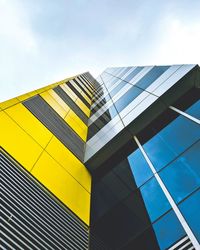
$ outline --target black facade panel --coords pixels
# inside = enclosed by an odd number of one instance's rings
[[[91,98],[91,97],[86,90],[87,88],[82,82],[79,78],[79,81],[83,84],[81,84],[75,79],[73,79],[73,83],[74,81],[80,89],[89,97],[87,98]],[[83,85],[83,86],[82,87],[82,85]]]
[[[93,94],[93,92],[90,85],[89,85],[88,81],[81,76],[76,77],[80,80],[78,81],[82,81],[81,82],[86,89],[92,94]]]
[[[20,166],[5,153],[1,149],[0,154],[1,182],[0,184],[1,190],[1,208],[0,212],[1,216],[1,240],[0,244],[3,249],[53,249],[51,250],[60,249],[79,249],[81,250],[88,249],[88,229],[79,219],[61,205],[41,186],[29,176],[29,174],[22,170]]]
[[[90,107],[90,105],[86,100],[81,94],[73,85],[71,82],[67,82],[67,84],[66,82],[67,86],[71,87],[70,88],[79,98],[89,109]],[[76,84],[78,82],[74,80],[73,80]],[[91,97],[89,96],[88,96],[89,98]]]
[[[71,109],[76,113],[83,122],[87,125],[88,119],[88,118],[84,113],[77,105],[67,94],[60,86],[57,86],[54,90],[59,96],[70,108]]]
[[[34,97],[22,103],[25,105],[26,109],[27,108],[35,115],[37,119],[41,121],[62,143],[70,150],[82,161],[83,161],[84,155],[84,143],[82,139],[78,136],[54,110],[39,96],[34,96]]]

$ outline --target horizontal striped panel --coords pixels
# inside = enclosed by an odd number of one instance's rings
[[[57,86],[54,90],[60,97],[70,108],[71,109],[78,115],[85,124],[87,124],[88,120],[88,117],[86,115],[78,106],[60,86]]]
[[[90,117],[90,109],[78,98],[76,101],[76,105],[85,113],[87,117]]]
[[[89,109],[90,107],[90,105],[80,92],[80,88],[78,91],[77,89],[74,85],[75,81],[74,80],[70,80],[72,81],[66,83],[69,88],[70,86],[70,88],[78,97]]]
[[[78,86],[85,94],[85,96],[86,94],[89,99],[90,100],[92,96],[92,94],[88,89],[86,86],[87,85],[84,85],[82,81],[77,78],[73,79],[73,80]]]
[[[71,151],[82,161],[83,161],[84,153],[84,142],[66,123],[56,112],[53,108],[48,105],[40,96],[36,96],[22,103],[24,104],[26,108],[28,108],[31,113],[36,116],[36,118],[42,122],[58,139]]]
[[[88,249],[88,230],[86,226],[66,208],[62,205],[27,173],[5,153],[1,149],[0,153],[1,181],[0,185],[1,195],[1,207],[0,211],[1,217],[1,246],[4,249],[36,249],[40,250],[45,249],[79,249],[81,250]]]
[[[83,76],[78,76],[77,78],[87,90],[91,95],[93,95],[93,91],[90,86],[87,80],[82,77]]]
[[[180,240],[175,244],[169,248],[167,249],[170,250],[195,250],[195,249],[192,243],[188,237],[189,236],[186,236]]]

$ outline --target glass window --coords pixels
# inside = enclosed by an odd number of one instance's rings
[[[128,156],[128,159],[132,173],[134,177],[136,183],[138,187],[145,183],[147,180],[153,176],[153,174],[149,166],[143,156],[140,150],[140,149],[135,150],[132,154]]]
[[[190,146],[200,138],[200,126],[192,121],[182,116],[181,115],[163,129],[146,143],[144,144],[144,148],[146,152],[156,169],[159,170],[171,161]]]
[[[185,111],[185,112],[194,117],[198,119],[200,119],[200,100],[195,103],[189,108]]]
[[[127,83],[123,81],[122,81],[110,92],[110,96],[113,97],[114,97],[114,95],[118,93]]]
[[[136,83],[136,86],[141,87],[139,88],[145,89],[149,86],[159,77],[170,67],[168,66],[160,66],[156,67],[156,66],[154,67]]]
[[[200,154],[200,141],[197,143],[188,150],[170,165],[160,172],[160,176],[163,180],[166,186],[177,203],[179,202],[186,197],[192,192],[196,189],[200,187]]]
[[[136,67],[129,75],[125,77],[124,81],[129,82],[134,78],[132,77],[134,77],[145,67]]]
[[[130,103],[139,95],[144,91],[134,86],[132,87],[120,98],[115,102],[115,105],[118,111],[119,112],[120,112]]]
[[[120,74],[116,75],[119,79],[120,78],[126,74],[131,68],[132,67],[127,67],[123,68],[122,72]]]
[[[179,206],[182,213],[189,225],[195,235],[200,243],[200,190],[196,192],[188,198],[182,203]]]
[[[159,217],[166,212],[171,208],[169,203],[167,199],[157,181],[155,178],[153,178],[146,183],[140,189],[146,208],[150,218],[152,222],[156,220]]]
[[[156,222],[153,226],[157,240],[161,250],[163,250],[167,249],[180,239],[186,234],[175,214],[173,210],[172,210]]]
[[[114,118],[117,114],[117,112],[114,106],[115,105],[110,106],[109,108],[105,113],[106,115],[112,117],[110,118]]]
[[[89,127],[88,139],[90,139],[92,137],[101,129],[112,120],[112,118],[116,116],[117,114],[115,107],[113,105],[108,109],[92,123]]]

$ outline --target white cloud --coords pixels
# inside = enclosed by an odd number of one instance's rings
[[[29,25],[29,20],[25,10],[22,7],[17,1],[9,0],[10,1],[2,0],[0,2],[0,37],[7,41],[12,40],[15,44],[18,49],[22,49],[29,52],[33,53],[37,50],[37,45],[36,40],[30,26]]]
[[[200,22],[191,23],[182,21],[178,19],[167,19],[166,26],[163,33],[162,38],[160,41],[160,45],[155,56],[155,60],[159,63],[165,64],[168,63],[196,63],[200,64],[200,48],[199,44],[200,38]]]
[[[129,0],[110,1],[104,0],[83,1],[65,0],[0,0],[0,101],[2,101],[62,79],[88,70],[96,76],[107,67],[156,64],[195,63],[199,63],[200,57],[199,43],[200,39],[200,18],[198,13],[199,1],[194,0],[193,4],[186,0],[167,1],[147,0],[141,2]]]

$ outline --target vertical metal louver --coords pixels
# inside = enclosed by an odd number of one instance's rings
[[[1,206],[0,213],[1,217],[0,246],[1,249],[36,249],[41,250],[45,249],[60,250],[72,249],[77,250],[77,249],[84,250],[88,249],[88,229],[82,222],[60,204],[38,183],[28,174],[13,160],[2,150],[0,152],[0,170],[1,180],[0,184],[1,198]]]
[[[28,110],[40,121],[71,151],[82,161],[83,161],[84,157],[84,146],[85,146],[84,142],[67,124],[48,104],[39,96],[34,96],[33,98],[29,99],[23,103]]]

